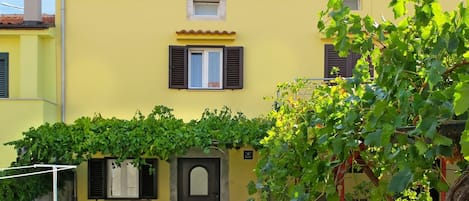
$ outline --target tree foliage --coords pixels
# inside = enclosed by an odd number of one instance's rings
[[[263,141],[262,158],[256,169],[259,180],[249,186],[262,191],[263,199],[272,198],[276,200],[315,200],[324,195],[330,200],[339,199],[336,187],[340,182],[340,175],[354,163],[366,173],[374,187],[366,189],[370,200],[415,199],[428,201],[430,187],[445,192],[449,186],[434,161],[442,157],[454,162],[464,162],[459,153],[459,143],[438,131],[440,126],[456,120],[467,121],[469,101],[469,9],[461,2],[454,11],[443,12],[437,0],[391,0],[388,7],[393,10],[395,19],[389,20],[358,15],[342,5],[342,0],[329,0],[327,8],[321,12],[318,27],[333,43],[341,56],[354,52],[362,55],[350,79],[338,78],[330,83],[314,86],[307,96],[303,92],[311,88],[311,83],[301,80],[279,85],[278,109],[270,114],[276,123]],[[466,128],[460,139],[464,156],[469,157],[469,125],[466,121]],[[368,71],[371,64],[375,68],[374,80]],[[408,15],[408,9],[412,9],[412,15]]]
[[[260,140],[266,135],[266,131],[271,127],[271,123],[263,118],[256,118],[250,119],[241,113],[233,114],[229,108],[225,107],[220,110],[205,110],[200,119],[185,122],[172,114],[172,109],[164,106],[156,106],[149,115],[145,116],[139,112],[130,120],[114,118],[105,118],[100,115],[92,117],[81,117],[71,124],[62,123],[46,124],[31,129],[23,133],[23,139],[7,143],[19,151],[17,160],[11,166],[21,166],[41,163],[56,164],[79,164],[97,154],[116,157],[118,162],[127,159],[132,159],[137,166],[145,163],[144,158],[156,158],[167,161],[172,156],[182,155],[191,148],[199,148],[208,153],[213,147],[222,148],[235,148],[245,146],[251,146],[255,148],[260,148]],[[42,194],[46,193],[51,190],[51,175],[35,176],[25,178],[0,180],[0,201],[30,201]],[[0,173],[1,175],[22,173],[26,171],[8,171]]]

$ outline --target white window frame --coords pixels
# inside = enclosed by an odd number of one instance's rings
[[[187,18],[190,20],[224,20],[226,15],[226,0],[218,0],[218,6],[217,15],[197,15],[195,14],[195,10],[194,1],[197,1],[195,0],[187,0]],[[209,1],[214,1],[212,0],[206,0]]]
[[[353,0],[356,1],[357,5],[357,9],[354,9],[350,8],[351,11],[356,11],[361,10],[361,0]]]
[[[223,89],[223,48],[189,48],[188,53],[188,89]],[[209,62],[208,64],[209,56],[209,52],[219,52],[220,54],[220,60],[219,67],[220,65],[219,74],[220,85],[217,87],[209,87],[208,84],[208,79],[209,71],[208,73]],[[191,76],[192,66],[191,57],[192,53],[202,53],[202,87],[197,87],[191,86],[192,84]]]
[[[107,198],[134,198],[138,199],[139,197],[140,186],[139,185],[140,181],[139,174],[139,170],[131,164],[132,160],[124,160],[119,166],[111,164],[116,162],[116,159],[106,159],[107,177]],[[129,195],[128,191],[125,192],[125,194],[117,195],[113,195],[112,190],[114,181],[113,180],[113,169],[115,170],[117,168],[121,169],[121,174],[119,175],[120,181],[119,181],[121,186],[120,189],[128,189],[128,179],[129,177],[127,175],[129,166],[131,166],[136,169],[135,170],[135,180],[134,180],[136,187],[135,192],[136,190],[136,195]]]

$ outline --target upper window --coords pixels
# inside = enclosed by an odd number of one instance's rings
[[[326,78],[345,77],[352,77],[353,71],[357,62],[361,57],[361,55],[356,53],[351,52],[348,56],[349,57],[340,57],[338,53],[335,49],[333,45],[329,44],[325,44],[325,58],[324,62],[325,66],[324,73],[325,71],[324,77]],[[370,74],[372,78],[373,76],[373,68],[370,64]],[[334,72],[333,69],[334,67],[338,68],[338,71]]]
[[[186,89],[239,89],[243,88],[243,47],[199,47],[177,46],[169,46],[169,53],[170,58],[169,65],[169,88]]]
[[[93,199],[153,199],[157,198],[157,174],[155,170],[157,165],[157,161],[153,159],[147,159],[147,165],[143,165],[140,169],[132,165],[131,160],[125,160],[119,164],[117,164],[115,159],[92,159],[88,161],[88,198]]]
[[[225,18],[226,2],[226,0],[187,0],[187,8],[188,18],[191,19],[199,19],[203,20],[205,19],[209,20],[211,19],[220,20]]]
[[[189,88],[194,89],[222,89],[222,55],[223,57],[222,49],[213,49],[193,48],[189,48],[189,62],[188,66],[189,74],[188,80],[189,84]]]
[[[8,98],[9,96],[9,85],[8,87],[9,79],[9,71],[8,73],[9,66],[8,62],[9,58],[9,54],[7,53],[0,53],[0,98]]]
[[[343,0],[344,7],[345,6],[350,8],[350,10],[359,10],[360,8],[360,0]]]

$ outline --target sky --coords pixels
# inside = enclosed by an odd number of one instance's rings
[[[22,9],[14,8],[12,7],[24,7],[24,0],[0,0],[0,14],[22,14],[24,13]],[[55,1],[57,0],[42,0],[42,13],[51,14],[55,14]],[[12,6],[7,6],[7,5],[11,5]]]

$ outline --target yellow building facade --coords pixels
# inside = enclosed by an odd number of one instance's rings
[[[5,16],[0,17],[0,91],[0,144],[0,152],[2,156],[0,159],[0,167],[7,167],[15,160],[16,152],[12,147],[2,145],[4,143],[21,138],[21,133],[27,130],[31,127],[38,126],[46,122],[55,122],[60,120],[59,108],[57,90],[59,77],[57,76],[59,72],[57,64],[57,39],[58,41],[55,25],[51,22],[40,22],[40,24],[23,24],[23,16]]]
[[[327,0],[274,1],[270,0],[176,0],[163,2],[155,0],[63,0],[56,3],[57,9],[54,26],[41,29],[0,29],[0,53],[8,53],[8,84],[9,96],[0,99],[0,142],[4,143],[21,137],[21,132],[46,122],[64,121],[69,124],[81,116],[92,116],[98,112],[105,117],[132,118],[137,110],[145,114],[150,112],[155,105],[164,105],[174,109],[175,116],[188,120],[198,118],[205,108],[215,109],[227,106],[236,112],[242,112],[249,117],[265,116],[272,108],[273,102],[267,97],[275,97],[277,84],[300,78],[316,78],[321,79],[325,77],[326,47],[331,41],[323,37],[316,28],[319,12],[326,7]],[[226,201],[241,201],[249,198],[246,186],[250,180],[256,180],[253,171],[257,158],[251,147],[237,150],[213,150],[208,156],[196,150],[169,162],[157,161],[156,185],[148,199],[162,201],[193,200],[210,193],[211,199]],[[119,169],[119,176],[107,176],[103,190],[105,195],[91,195],[90,181],[93,177],[89,163],[82,163],[77,170],[77,197],[79,201],[121,198],[131,200],[142,198],[143,181],[131,167]],[[357,0],[348,1],[357,13],[370,15],[377,19],[392,19],[392,11],[387,8],[387,0]],[[197,183],[191,183],[191,178],[203,177],[210,172],[213,162],[218,164],[214,169],[220,173],[218,189],[199,188]],[[4,167],[14,160],[16,153],[12,148],[2,145],[0,164]],[[112,172],[112,158],[96,157],[104,160],[95,162],[105,171]],[[454,9],[458,0],[444,1],[443,9]],[[207,160],[202,165],[192,159]],[[126,185],[116,181],[126,180]],[[198,172],[198,167],[207,167]],[[187,187],[178,187],[183,182]]]

